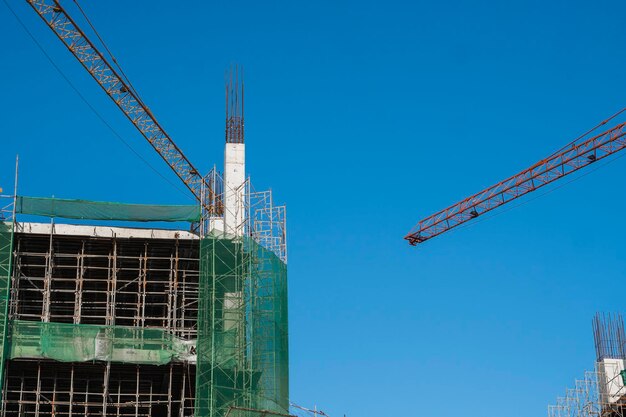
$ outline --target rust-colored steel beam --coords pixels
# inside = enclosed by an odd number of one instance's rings
[[[549,157],[540,161],[529,168],[507,179],[461,201],[422,220],[415,227],[405,238],[411,245],[416,245],[461,225],[481,215],[497,208],[593,163],[626,148],[626,123],[622,123],[593,137],[572,144]]]
[[[88,38],[57,0],[26,0],[81,64],[162,158],[183,182],[200,202],[209,213],[214,213],[215,209],[211,205],[213,190],[212,184],[208,180],[204,179],[158,122],[150,110],[137,95],[135,91]]]

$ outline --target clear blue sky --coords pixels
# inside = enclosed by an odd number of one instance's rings
[[[278,200],[288,204],[292,400],[307,405],[316,404],[332,416],[456,416],[481,417],[503,413],[510,417],[539,416],[594,360],[591,319],[595,311],[620,311],[624,305],[626,258],[624,253],[626,157],[550,194],[477,225],[439,237],[420,248],[409,247],[401,238],[419,219],[524,168],[547,155],[626,104],[624,1],[535,1],[529,2],[315,1],[179,2],[110,0],[83,4],[138,90],[177,143],[203,172],[222,161],[224,135],[223,77],[229,63],[240,62],[246,71],[246,134],[249,170],[258,189],[272,187]],[[187,203],[193,201],[166,182],[114,137],[63,80],[4,6],[0,4],[1,77],[2,81],[0,181],[10,191],[15,153],[21,154],[21,194],[146,203]],[[24,1],[8,0],[60,67],[113,127],[168,179],[177,180]]]

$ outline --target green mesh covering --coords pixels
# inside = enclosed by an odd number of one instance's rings
[[[16,206],[16,213],[74,219],[107,220],[135,221],[140,222],[156,221],[173,222],[183,221],[190,222],[196,222],[200,220],[200,205],[154,205],[130,204],[49,198],[29,197],[17,197]]]
[[[264,410],[281,414],[288,414],[288,357],[287,284],[286,265],[275,255],[251,240],[232,240],[206,236],[201,242],[200,260],[199,298],[195,417],[256,416],[259,412],[246,410]]]
[[[176,359],[184,360],[190,356],[192,345],[160,329],[151,329],[132,327],[87,325],[83,324],[51,323],[15,320],[11,327],[10,359],[21,358],[45,358],[64,362],[107,361],[125,363],[161,365]]]
[[[8,312],[10,289],[10,281],[12,269],[12,260],[13,232],[14,228],[12,222],[0,222],[0,339],[0,392],[2,392],[2,381],[4,381],[4,372],[7,354],[8,354],[7,344],[8,332]]]
[[[251,409],[236,407],[230,407],[224,417],[297,417],[290,414],[288,414],[266,410],[261,410]]]

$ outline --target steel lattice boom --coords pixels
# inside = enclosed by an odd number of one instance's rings
[[[535,164],[531,167],[509,178],[428,217],[420,221],[417,225],[405,238],[411,245],[416,245],[463,224],[479,216],[516,199],[606,157],[626,148],[626,123],[622,123],[601,133],[572,145]]]
[[[211,214],[214,210],[207,201],[212,201],[213,188],[209,182],[204,179],[185,156],[158,122],[147,106],[140,100],[135,91],[113,67],[82,31],[57,0],[26,0],[89,73],[183,182]]]

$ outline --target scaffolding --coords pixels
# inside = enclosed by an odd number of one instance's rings
[[[195,224],[201,234],[178,230],[129,228],[56,223],[56,216],[129,221],[155,220],[196,222],[198,212],[187,206],[145,206],[22,197],[12,199],[0,233],[0,285],[4,290],[0,308],[3,343],[2,415],[33,416],[57,416],[108,415],[113,416],[244,417],[289,415],[288,341],[285,209],[273,204],[271,192],[252,192],[248,180],[244,185],[246,215],[237,235],[206,232],[207,218]],[[49,223],[14,222],[16,207],[18,214],[50,216]]]
[[[57,417],[82,416],[115,416],[126,417],[191,416],[193,411],[193,367],[179,363],[171,363],[165,366],[124,364],[107,362],[63,363],[52,361],[15,360],[8,363],[6,400],[3,406],[3,416],[53,416]]]
[[[9,348],[9,344],[8,340],[9,332],[9,299],[13,260],[13,247],[15,224],[15,199],[10,197],[6,198],[3,196],[0,200],[0,288],[0,387],[4,388],[5,370]],[[5,399],[4,395],[0,395],[0,400],[4,403]]]
[[[251,192],[249,181],[244,184],[246,200],[244,206],[247,213],[238,233],[233,236],[222,233],[207,233],[200,242],[200,270],[198,322],[196,401],[196,417],[231,416],[255,417],[261,411],[267,415],[284,415],[289,412],[288,369],[288,340],[285,208],[273,205],[271,192]]]
[[[626,358],[624,322],[620,314],[598,314],[593,318],[593,330],[596,353],[596,363],[594,371],[587,371],[582,379],[576,380],[573,388],[568,388],[564,396],[557,398],[556,404],[548,407],[548,417],[626,417],[626,377],[625,362]]]
[[[91,226],[73,227],[52,222],[40,234],[20,233],[23,224],[18,224],[15,242],[15,262],[11,295],[11,319],[51,323],[71,323],[76,325],[125,326],[137,328],[158,328],[186,340],[195,338],[196,332],[198,277],[198,240],[176,238],[176,232],[169,233],[169,238],[120,238],[115,228],[111,237],[93,236]]]
[[[188,232],[65,225],[52,221],[48,224],[17,223],[15,227],[9,322],[8,364],[4,377],[2,411],[5,416],[69,416],[96,415],[123,416],[192,416],[194,408],[199,256],[199,239]]]
[[[606,364],[598,363],[594,371],[586,371],[583,378],[576,380],[573,388],[568,388],[564,396],[557,398],[556,404],[548,406],[548,417],[626,417],[626,402],[624,396],[626,392],[623,388],[623,374],[618,371],[617,367],[611,366],[607,369]],[[616,391],[610,389],[619,384],[622,388]]]

